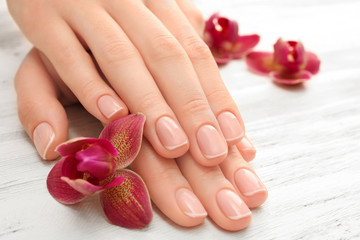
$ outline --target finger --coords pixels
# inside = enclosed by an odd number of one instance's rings
[[[157,151],[163,156],[170,158],[179,156],[185,153],[188,149],[189,142],[186,135],[179,124],[175,115],[171,109],[167,104],[147,68],[140,54],[119,26],[109,15],[106,11],[100,8],[91,8],[79,9],[79,15],[75,14],[69,15],[69,20],[76,31],[86,39],[87,43],[100,66],[110,83],[126,103],[131,112],[142,112],[147,116],[147,120],[145,124],[144,134],[149,140]],[[98,16],[95,20],[94,15]]]
[[[92,59],[82,46],[74,33],[64,21],[59,19],[48,31],[45,36],[40,36],[40,41],[36,44],[42,52],[47,56],[62,80],[86,109],[90,113],[102,122],[107,123],[114,119],[129,114],[126,106],[117,95],[103,80],[99,74]],[[57,34],[61,31],[61,35]],[[53,36],[57,36],[55,39]]]
[[[177,163],[181,171],[193,189],[195,193],[203,204],[209,215],[216,224],[226,230],[233,231],[238,231],[248,226],[251,220],[251,213],[244,201],[240,198],[232,184],[225,178],[218,166],[212,167],[205,167],[200,165],[188,154],[187,154],[178,159]]]
[[[254,145],[251,141],[246,135],[240,142],[236,144],[237,149],[239,150],[243,158],[247,161],[251,161],[255,158],[256,154],[256,150]]]
[[[222,161],[226,156],[227,152],[227,145],[214,115],[211,110],[192,65],[185,52],[179,43],[155,16],[139,1],[126,0],[121,2],[127,7],[125,8],[116,1],[105,1],[106,8],[126,33],[132,42],[140,52],[155,81],[166,101],[174,112],[181,125],[184,129],[190,141],[190,150],[195,159],[204,165],[215,165]]]
[[[132,163],[131,168],[141,176],[145,182],[148,188],[152,200],[163,213],[176,223],[182,226],[189,227],[198,225],[203,222],[207,214],[201,203],[192,191],[191,187],[181,173],[174,160],[165,159],[157,154],[152,148],[146,140],[144,140],[139,154],[134,162]]]
[[[18,111],[20,120],[26,131],[35,144],[37,150],[42,158],[48,160],[55,159],[58,155],[54,150],[56,146],[67,139],[68,123],[65,110],[61,104],[57,99],[59,92],[51,78],[47,72],[36,50],[34,48],[25,58],[15,77],[15,87],[17,95],[18,105]]]
[[[205,21],[201,12],[194,4],[192,1],[188,0],[176,0],[177,3],[180,8],[195,30],[202,39],[205,27]]]
[[[244,135],[244,125],[240,114],[236,105],[221,78],[220,73],[212,55],[208,47],[192,27],[190,23],[178,6],[174,0],[147,0],[146,3],[149,8],[162,22],[176,38],[185,50],[191,61],[196,72],[211,108],[217,118],[223,134],[229,145],[233,145],[241,140]],[[189,3],[184,1],[180,4],[183,6]]]
[[[228,157],[224,162],[219,165],[224,175],[232,184],[238,191],[239,194],[249,208],[254,208],[259,206],[265,202],[267,198],[268,194],[267,189],[256,174],[252,168],[243,158],[235,146],[230,148]]]

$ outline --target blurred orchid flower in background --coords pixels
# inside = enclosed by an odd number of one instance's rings
[[[215,13],[206,21],[204,35],[204,40],[209,47],[217,63],[220,65],[228,63],[231,59],[239,59],[247,53],[259,43],[260,36],[256,34],[239,36],[239,30],[238,23],[235,21],[227,19],[229,18],[221,17],[219,13]]]
[[[275,81],[284,84],[293,85],[302,83],[310,79],[312,75],[316,74],[319,70],[320,66],[320,60],[314,53],[306,51],[302,43],[297,41],[285,41],[280,38],[274,45],[274,52],[259,52],[255,51],[248,54],[245,59],[249,69],[253,72],[262,75],[270,76]]]
[[[99,139],[95,138],[76,138],[68,141],[60,145],[57,150],[63,158],[54,165],[47,178],[47,186],[50,193],[55,199],[64,204],[73,204],[78,202],[88,196],[100,191],[100,199],[105,214],[111,223],[128,228],[143,228],[147,226],[152,219],[152,210],[149,195],[146,187],[140,176],[130,170],[124,169],[131,164],[139,152],[142,140],[143,130],[145,119],[144,114],[132,114],[111,122],[105,127],[101,133]]]

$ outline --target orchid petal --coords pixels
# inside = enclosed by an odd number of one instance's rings
[[[94,143],[94,144],[82,151],[76,152],[76,158],[78,161],[77,170],[83,172],[87,172],[94,176],[100,180],[102,180],[111,175],[115,166],[115,163],[112,156],[98,143]],[[106,139],[101,139],[104,140]]]
[[[78,162],[76,159],[74,155],[68,155],[64,157],[63,158],[63,163],[61,171],[61,176],[63,176],[67,177],[71,179],[83,178],[83,173],[76,170]]]
[[[63,143],[56,148],[56,151],[62,156],[71,155],[69,154],[74,154],[78,151],[82,149],[83,146],[87,144],[92,144],[99,140],[96,138],[91,138],[81,137],[77,137],[79,138],[74,138],[67,141]]]
[[[205,31],[206,35],[207,35],[205,39],[209,46],[212,47],[219,48],[220,45],[224,42],[234,42],[237,40],[239,27],[236,21],[233,21],[223,17],[220,17],[219,13],[215,13],[206,21],[205,26]]]
[[[65,204],[73,204],[80,201],[84,198],[85,198],[85,195],[77,191],[70,186],[65,182],[61,180],[63,163],[65,159],[63,158],[54,165],[47,178],[47,187],[50,194],[58,201]]]
[[[260,36],[256,34],[252,34],[254,35],[248,35],[238,36],[237,42],[234,45],[231,50],[233,59],[238,59],[242,57],[252,49],[258,44],[260,40]]]
[[[292,74],[297,73],[303,69],[305,62],[305,50],[303,45],[301,42],[291,41],[284,41],[280,38],[274,45],[274,65],[278,67],[278,72],[283,72],[287,74]]]
[[[311,72],[309,73],[314,74],[318,73],[320,66],[320,61],[318,57],[314,53],[310,52],[306,52],[306,63],[305,70]]]
[[[125,180],[118,186],[105,190],[100,193],[100,198],[105,214],[111,223],[128,228],[133,228],[140,229],[146,227],[152,219],[152,212],[150,198],[144,183],[139,175],[129,170],[123,169],[125,170],[119,170],[114,174],[117,177],[123,176]]]
[[[216,51],[212,51],[212,53],[217,64],[219,65],[223,65],[227,63],[232,60],[232,56],[230,54],[224,53],[216,53]]]
[[[245,60],[247,65],[250,70],[258,74],[263,75],[268,75],[274,70],[273,61],[273,54],[269,52],[252,52],[247,55],[246,56]]]
[[[124,179],[121,175],[120,177],[114,177],[111,182],[110,182],[104,186],[98,186],[91,183],[83,179],[77,179],[73,180],[66,177],[61,177],[61,180],[65,182],[74,189],[79,192],[87,196],[95,193],[99,191],[111,188],[120,184],[124,181]]]
[[[117,150],[119,155],[115,160],[118,169],[127,167],[136,157],[140,149],[142,138],[143,130],[145,119],[145,115],[141,114],[130,114],[130,115],[123,117],[108,124],[103,130],[100,135],[100,138],[109,140]]]
[[[63,143],[56,148],[56,152],[57,150],[61,156],[64,156],[74,154],[78,151],[83,150],[89,146],[96,143],[100,145],[109,152],[112,156],[117,156],[117,152],[113,145],[107,140],[103,139],[92,138],[78,137],[79,138],[74,138],[67,141]]]
[[[61,177],[61,180],[68,184],[72,188],[86,196],[91,195],[97,192],[98,191],[102,190],[102,188],[103,187],[94,185],[83,179],[73,179],[75,180],[70,179],[67,177]]]
[[[281,75],[276,72],[274,72],[270,73],[270,77],[276,82],[283,84],[289,85],[293,85],[300,84],[306,81],[310,80],[311,76],[312,76],[311,73],[310,73],[306,71],[301,71],[301,72],[293,76],[287,76]]]

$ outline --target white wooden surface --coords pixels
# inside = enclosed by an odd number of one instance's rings
[[[269,189],[269,199],[264,205],[254,211],[252,225],[244,231],[233,233],[223,232],[209,220],[199,227],[188,229],[178,227],[156,210],[153,222],[147,229],[140,231],[129,230],[107,224],[96,198],[89,199],[73,207],[67,207],[58,203],[48,194],[45,184],[46,177],[53,164],[40,160],[17,118],[16,99],[12,81],[17,68],[30,46],[13,23],[6,9],[5,1],[0,2],[0,178],[0,239],[183,239],[360,239],[360,27],[360,0],[299,0],[295,1],[277,0],[196,0],[197,4],[206,16],[215,11],[239,20],[241,33],[259,33],[262,38],[257,50],[270,50],[278,37],[303,41],[306,48],[317,53],[322,61],[321,72],[303,87],[288,88],[277,86],[267,79],[248,72],[243,61],[235,61],[220,70],[245,119],[248,134],[257,146],[258,155],[252,164]],[[96,136],[101,126],[79,107],[72,107],[68,110],[72,136]]]

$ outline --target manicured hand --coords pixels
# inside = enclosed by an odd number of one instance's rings
[[[255,150],[242,141],[237,145],[243,150],[241,154],[235,146],[230,147],[229,153],[224,161],[219,166],[207,167],[201,165],[188,153],[176,160],[164,158],[158,154],[145,138],[139,155],[131,166],[133,170],[140,174],[146,183],[153,201],[162,212],[177,224],[188,227],[195,226],[202,223],[207,215],[219,226],[227,230],[234,231],[243,229],[250,223],[251,215],[249,208],[254,208],[262,204],[267,199],[267,190],[250,166],[241,155],[246,156],[249,161],[254,156]],[[51,159],[56,157],[56,153],[48,150],[54,148],[59,143],[67,140],[68,121],[63,104],[72,103],[71,93],[62,90],[57,83],[59,82],[58,76],[54,75],[54,71],[45,67],[37,50],[33,49],[26,57],[15,78],[15,85],[18,98],[18,109],[20,119],[25,129],[34,142],[39,152],[43,154],[43,158]]]
[[[55,85],[46,85],[47,91],[41,96],[31,96],[23,110],[32,111],[34,106],[28,106],[42,98],[55,96],[65,103],[80,101],[87,111],[105,124],[114,119],[132,112],[143,112],[147,117],[144,134],[158,154],[167,158],[177,158],[190,150],[192,157],[200,164],[206,166],[215,166],[225,160],[229,146],[236,144],[253,158],[255,152],[253,147],[245,136],[244,125],[237,107],[223,83],[217,66],[208,48],[201,38],[204,22],[200,13],[189,0],[109,0],[79,1],[65,0],[61,1],[53,0],[9,0],[8,5],[11,13],[25,35],[43,55],[48,69],[54,68],[58,75]],[[65,113],[61,119],[51,117],[60,115],[45,107],[44,117],[31,116],[32,112],[25,113],[27,131],[34,140],[42,157],[48,159],[56,158],[54,147],[66,139],[65,133],[58,130],[67,128],[58,126],[65,123]],[[36,82],[41,80],[32,79],[21,83],[31,90],[37,87]],[[35,103],[37,109],[42,104],[60,105],[57,101],[43,103]],[[40,133],[46,133],[47,137],[40,137]],[[18,93],[25,87],[18,86]],[[44,71],[32,69],[30,71]]]

